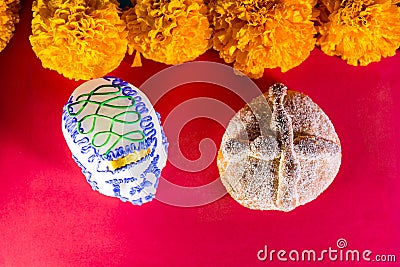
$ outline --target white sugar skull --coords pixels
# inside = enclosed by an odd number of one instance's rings
[[[116,77],[105,77],[86,82],[78,87],[73,93],[64,108],[62,119],[62,130],[67,143],[77,164],[81,167],[82,171],[92,188],[107,196],[111,196],[139,205],[151,201],[155,196],[157,186],[161,171],[166,164],[168,143],[164,134],[160,121],[160,116],[154,109],[147,97],[134,86]]]

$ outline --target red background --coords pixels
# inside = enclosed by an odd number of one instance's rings
[[[29,1],[23,4],[21,19],[14,36],[5,50],[0,53],[0,76],[2,80],[0,104],[1,141],[0,180],[0,266],[269,266],[400,266],[400,217],[399,213],[400,177],[399,101],[400,91],[400,54],[365,67],[351,67],[338,58],[326,56],[317,48],[301,66],[283,74],[277,70],[267,70],[263,78],[256,82],[264,92],[275,81],[284,82],[289,88],[306,93],[326,112],[334,124],[342,144],[343,156],[341,169],[333,183],[318,199],[289,213],[252,211],[239,205],[228,195],[213,203],[195,208],[182,208],[167,205],[155,200],[140,207],[101,195],[90,188],[79,168],[72,159],[61,132],[61,117],[62,107],[72,92],[81,82],[70,81],[57,73],[43,68],[31,49],[29,41],[31,14]],[[258,262],[256,253],[266,245],[271,249],[299,250],[308,249],[321,250],[335,247],[338,238],[346,238],[349,249],[370,250],[375,254],[396,254],[398,263],[352,263],[327,261],[310,263]],[[245,103],[228,91],[212,85],[191,84],[179,87],[164,97],[155,107],[164,118],[174,106],[194,97],[205,96],[221,100],[237,111]],[[218,145],[225,129],[209,119],[196,119],[185,126],[180,137],[183,152],[190,160],[199,157],[198,144],[201,139],[210,136]],[[145,60],[142,68],[131,68],[132,57],[127,56],[118,69],[111,73],[137,86],[167,66]],[[180,185],[193,186],[205,184],[219,176],[215,163],[201,173],[185,173],[168,164],[162,173],[166,179]],[[199,60],[222,62],[215,51],[209,51]]]

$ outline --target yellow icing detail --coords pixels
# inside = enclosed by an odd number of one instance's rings
[[[123,167],[127,165],[138,161],[146,156],[150,154],[151,150],[152,149],[148,148],[145,150],[135,151],[132,153],[126,156],[119,159],[110,161],[109,164],[109,169],[113,171]]]

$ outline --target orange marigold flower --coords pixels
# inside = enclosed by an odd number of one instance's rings
[[[127,34],[125,23],[120,19],[119,14],[118,3],[111,0],[38,0],[33,3],[32,33],[30,40],[33,50],[42,63],[43,67],[55,70],[66,77],[71,79],[80,80],[87,80],[104,76],[119,66],[127,50],[127,42],[126,38]]]
[[[128,51],[130,55],[136,51],[135,59],[132,66],[141,66],[140,54],[149,59],[167,64],[177,64],[193,60],[202,54],[210,48],[210,40],[212,32],[208,18],[208,9],[202,0],[162,0],[158,1],[148,0],[138,0],[132,2],[133,7],[124,12],[122,17],[126,22],[129,33],[128,38]]]
[[[18,23],[19,19],[18,12],[20,7],[19,0],[0,0],[0,52],[4,49],[13,35],[13,34],[15,30],[15,24]]]
[[[210,5],[214,19],[214,47],[228,64],[234,62],[234,67],[253,78],[260,78],[263,74],[265,68],[274,68],[279,67],[284,72],[301,64],[309,55],[315,45],[315,37],[316,31],[312,19],[314,0],[213,0]]]
[[[372,62],[376,62],[380,61],[382,57],[394,56],[397,50],[400,46],[400,8],[395,5],[396,1],[386,0],[321,0],[318,7],[324,15],[318,19],[322,25],[317,27],[320,35],[317,42],[323,52],[329,55],[334,55],[339,56],[349,64],[355,66],[359,65],[364,66]]]

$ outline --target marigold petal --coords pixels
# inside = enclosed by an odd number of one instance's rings
[[[19,0],[0,0],[0,53],[4,49],[12,37],[14,33],[15,29],[15,24],[19,22],[19,15],[18,13],[20,8],[20,4]]]
[[[140,53],[137,50],[134,58],[134,60],[131,66],[134,67],[138,67],[142,66],[141,57]]]
[[[32,33],[30,40],[33,50],[42,63],[43,67],[55,70],[66,77],[71,79],[80,80],[87,80],[104,76],[119,66],[127,50],[127,35],[126,26],[119,16],[118,3],[111,0],[94,0],[90,1],[78,0],[38,0],[33,3]]]
[[[315,45],[315,37],[316,31],[312,19],[314,0],[251,0],[215,0],[212,4],[211,8],[214,21],[214,28],[215,32],[213,40],[213,48],[219,51],[220,57],[229,63],[234,61],[234,67],[253,78],[260,78],[263,74],[265,68],[273,68],[280,67],[284,72],[301,64],[309,55]]]
[[[348,0],[344,1],[336,0],[321,0],[320,6],[321,10],[326,6],[329,12],[327,18],[321,19],[321,25],[317,27],[320,34],[316,44],[320,46],[322,51],[328,55],[339,56],[349,64],[356,66],[365,66],[372,62],[376,62],[380,61],[382,57],[387,57],[395,55],[396,51],[400,46],[400,7],[396,6],[391,0]]]
[[[173,65],[193,60],[210,48],[210,39],[213,32],[207,17],[208,13],[208,9],[202,0],[175,0],[163,1],[137,0],[139,1],[133,2],[134,6],[124,12],[122,17],[125,21],[129,32],[128,37],[128,51],[130,55],[135,51],[137,51],[146,58],[159,62]]]

